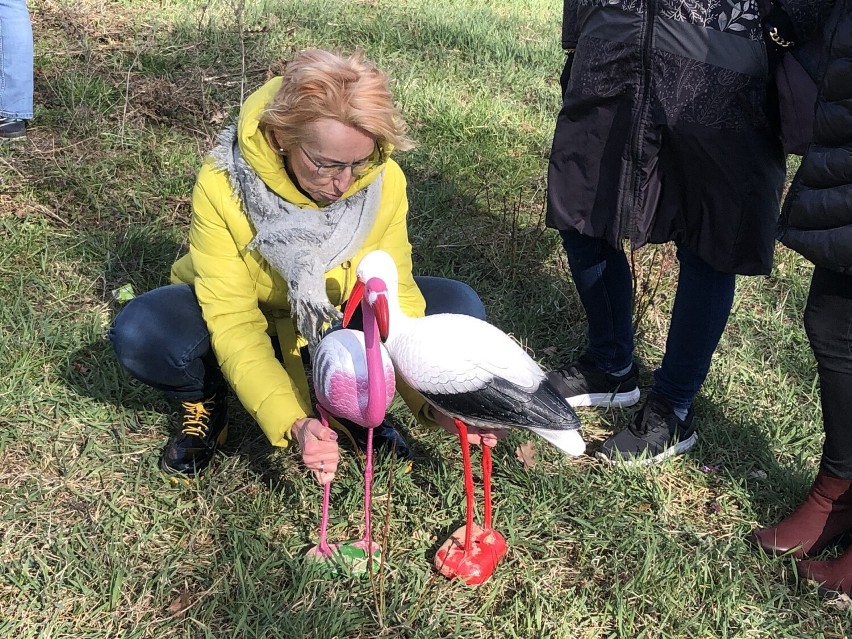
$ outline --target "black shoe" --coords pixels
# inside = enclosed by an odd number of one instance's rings
[[[212,460],[218,447],[226,441],[228,421],[227,393],[221,392],[208,399],[197,402],[182,402],[182,422],[181,431],[170,438],[160,457],[160,469],[169,474],[180,474],[192,476],[206,469]]]
[[[26,120],[11,118],[4,118],[0,117],[0,139],[17,139],[26,137],[26,132],[27,126]]]
[[[399,432],[386,420],[373,429],[373,451],[384,450],[389,452],[394,451],[397,457],[404,460],[411,460],[412,456],[408,444]],[[361,451],[366,452],[367,448],[367,429],[351,421],[339,418],[335,418],[340,424],[346,428]]]
[[[668,457],[681,454],[690,449],[697,442],[694,411],[690,408],[685,419],[681,421],[674,413],[669,402],[665,398],[651,394],[641,410],[637,412],[632,423],[624,430],[607,439],[596,456],[608,462],[620,461],[629,465],[639,465],[659,462]]]
[[[638,385],[638,368],[634,362],[627,374],[619,376],[606,373],[597,368],[588,356],[584,355],[565,368],[549,372],[547,378],[572,407],[590,406],[601,407],[628,407],[637,403],[640,397]]]

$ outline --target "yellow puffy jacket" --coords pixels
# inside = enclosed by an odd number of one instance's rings
[[[225,377],[248,412],[253,416],[274,446],[288,446],[293,421],[314,414],[299,350],[307,341],[296,332],[294,319],[290,315],[287,282],[255,251],[246,249],[256,232],[234,195],[228,176],[208,159],[200,170],[192,196],[193,212],[189,234],[189,253],[172,265],[171,282],[193,284],[209,332],[213,349]],[[368,252],[380,248],[393,256],[399,270],[399,302],[407,316],[423,316],[426,304],[413,279],[411,252],[406,222],[408,208],[405,177],[398,164],[389,158],[384,165],[357,179],[343,197],[347,197],[370,184],[384,169],[381,203],[374,226],[355,257],[326,273],[326,288],[330,301],[339,307],[351,293],[359,260]],[[243,157],[269,188],[286,200],[303,208],[319,207],[299,191],[282,166],[281,158],[272,150],[259,128],[259,117],[279,87],[282,78],[275,78],[250,95],[241,109],[238,126],[238,142]],[[399,391],[417,418],[429,422],[424,398],[398,382]],[[283,365],[275,356],[271,339],[278,338],[283,356]]]

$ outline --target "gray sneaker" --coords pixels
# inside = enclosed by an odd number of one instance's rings
[[[597,454],[598,458],[608,462],[622,462],[628,465],[640,465],[656,463],[672,456],[681,454],[693,447],[697,440],[694,411],[691,407],[685,419],[681,420],[675,415],[669,402],[661,396],[650,394],[644,406],[636,414],[631,424],[625,429],[606,440]]]
[[[637,403],[640,397],[638,385],[638,369],[635,362],[626,374],[617,376],[603,372],[585,355],[565,368],[549,372],[547,378],[572,407],[592,406],[599,407],[628,407]]]
[[[8,139],[6,140],[18,139],[26,137],[27,121],[22,119],[4,118],[0,118],[0,139]]]

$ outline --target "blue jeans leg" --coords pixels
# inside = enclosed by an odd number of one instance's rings
[[[714,270],[708,264],[686,249],[679,247],[677,252],[680,268],[678,283],[664,357],[659,369],[654,372],[654,384],[651,391],[668,399],[675,409],[688,410],[708,374],[712,357],[727,323],[735,294],[735,275]]]
[[[415,281],[426,301],[426,315],[431,315],[443,313],[454,313],[472,316],[482,320],[486,320],[486,312],[483,304],[477,293],[468,285],[459,281],[445,278],[428,276],[415,276]]]
[[[224,386],[224,380],[212,352],[207,328],[193,290],[188,284],[164,286],[145,293],[130,301],[114,320],[109,336],[119,362],[131,376],[148,385],[163,391],[167,397],[181,401],[198,401],[210,396]]]
[[[33,118],[33,41],[30,17],[25,0],[0,0],[0,118],[29,119]]]
[[[633,360],[634,340],[632,321],[632,281],[628,263],[623,250],[612,247],[605,240],[589,237],[572,230],[560,232],[576,288],[587,317],[588,348],[586,353],[602,371],[609,372],[620,371],[630,366]]]

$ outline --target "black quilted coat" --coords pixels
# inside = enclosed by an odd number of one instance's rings
[[[784,244],[794,249],[819,266],[852,276],[852,0],[839,0],[824,32],[826,54],[823,64],[814,128],[814,140],[803,159],[784,205],[784,231],[781,239]]]
[[[785,169],[780,143],[768,116],[768,64],[756,0],[565,0],[563,45],[569,53],[563,78],[563,105],[557,121],[549,167],[547,225],[559,229],[575,229],[583,234],[606,239],[615,247],[627,238],[634,247],[673,240],[691,249],[717,270],[745,274],[764,274],[770,271]],[[812,14],[806,8],[824,0],[785,0],[801,24]]]

